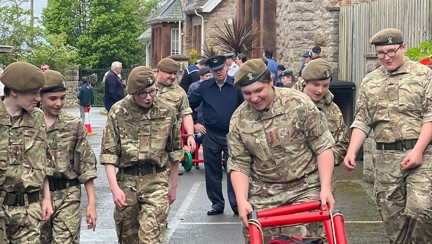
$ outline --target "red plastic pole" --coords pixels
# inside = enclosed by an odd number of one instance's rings
[[[334,244],[333,236],[333,232],[331,222],[330,220],[327,220],[323,222],[324,227],[328,241],[328,244]]]
[[[263,244],[262,241],[262,234],[261,232],[256,225],[252,224],[249,224],[249,228],[248,226],[250,238],[251,244]]]
[[[333,215],[333,220],[335,232],[336,240],[336,244],[347,244],[346,233],[345,234],[344,222],[342,214],[338,213],[337,213]]]
[[[292,205],[275,208],[263,210],[258,211],[258,217],[260,218],[274,216],[290,214],[302,212],[307,211],[316,210],[320,208],[321,204],[319,200],[315,200],[315,201],[306,202]]]
[[[283,225],[300,224],[315,222],[327,220],[329,219],[330,213],[329,211],[318,211],[320,212],[315,212],[301,213],[285,215],[268,217],[263,218],[259,217],[259,223],[260,221],[262,227],[267,227]]]

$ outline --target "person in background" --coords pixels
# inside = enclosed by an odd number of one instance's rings
[[[235,60],[235,62],[239,67],[243,66],[241,65],[247,61],[247,56],[243,54],[239,54]]]
[[[276,86],[290,88],[296,83],[294,75],[292,70],[290,69],[286,69],[279,74],[281,82]]]
[[[232,77],[235,77],[239,69],[239,67],[234,60],[235,58],[235,54],[231,53],[225,55],[226,59],[226,64],[228,68],[227,74]]]
[[[200,78],[198,73],[199,69],[205,67],[205,61],[206,59],[202,57],[201,57],[197,59],[196,63],[190,66],[184,70],[183,75],[179,84],[180,87],[184,89],[185,92],[188,92],[189,86],[193,83],[199,80]]]
[[[121,80],[121,76],[118,76],[121,74],[122,70],[122,63],[118,62],[119,61],[114,61],[111,66],[111,70],[108,73],[105,78],[105,91],[104,98],[105,108],[108,113],[109,111],[113,104],[114,104],[124,98],[125,93],[124,90],[123,84]]]
[[[246,102],[237,108],[231,119],[227,138],[230,155],[228,163],[228,172],[231,176],[232,183],[237,199],[239,217],[243,224],[243,232],[245,236],[245,241],[249,240],[247,228],[248,224],[248,214],[253,210],[258,210],[289,205],[317,199],[321,200],[322,208],[332,210],[335,204],[331,189],[331,178],[333,173],[334,161],[331,148],[335,142],[327,127],[326,118],[317,108],[310,98],[296,90],[273,87],[273,78],[263,61],[259,59],[253,59],[247,61],[240,69],[234,83],[240,87]],[[317,236],[321,234],[317,223],[301,225],[265,228],[263,231],[264,243],[269,243],[272,237],[282,234],[304,236]]]
[[[277,75],[275,77],[275,83],[274,85],[279,87],[282,86],[283,86],[281,81],[281,77],[280,75],[282,71],[286,70],[285,66],[281,64],[278,64],[277,67]]]
[[[48,178],[52,204],[54,212],[50,219],[42,225],[41,234],[41,243],[47,244],[54,243],[79,243],[80,239],[81,214],[80,210],[81,204],[81,183],[85,186],[88,201],[85,215],[88,229],[96,230],[96,200],[93,180],[97,177],[96,166],[97,161],[95,155],[87,138],[87,133],[83,123],[80,118],[67,112],[62,109],[65,103],[66,92],[65,79],[61,73],[53,70],[44,71],[45,83],[40,92],[42,109],[47,127],[47,139],[52,161],[55,169],[53,175]]]
[[[229,121],[232,115],[237,108],[244,100],[242,95],[238,86],[233,86],[233,77],[227,75],[226,57],[221,55],[217,55],[208,58],[206,62],[214,76],[207,81],[202,83],[189,97],[189,101],[193,110],[202,104],[203,112],[203,123],[206,133],[203,142],[203,150],[204,158],[206,187],[207,195],[212,204],[211,209],[207,211],[207,215],[216,215],[223,214],[225,205],[225,201],[222,192],[222,188],[223,172],[221,160],[223,157],[225,165],[229,154],[226,142],[226,137],[229,127]],[[230,177],[227,173],[227,190],[230,206],[236,216],[238,214],[237,205],[234,192],[231,183]]]
[[[104,166],[115,205],[114,216],[118,243],[149,243],[154,244],[163,243],[165,235],[166,224],[170,206],[176,199],[179,163],[183,156],[183,151],[180,132],[177,125],[177,112],[173,107],[158,103],[154,103],[158,91],[152,70],[142,65],[133,69],[129,75],[127,85],[128,96],[114,105],[109,113],[103,135],[101,147],[100,163]]]
[[[319,58],[320,58],[321,52],[321,48],[320,46],[316,46],[312,48],[311,56],[311,60],[313,60]]]
[[[89,107],[89,109],[94,104],[95,100],[95,96],[94,89],[92,86],[87,77],[82,77],[81,80],[82,84],[79,88],[77,95],[78,101],[79,99],[80,111],[80,116],[83,122],[85,122],[85,116],[84,107]]]
[[[267,63],[267,67],[271,73],[272,75],[273,73],[274,77],[277,77],[278,72],[277,71],[277,64],[275,60],[273,60],[273,52],[270,48],[266,48],[263,54],[263,57],[267,60],[266,65]]]
[[[50,68],[48,64],[42,64],[40,68],[43,72],[48,71],[46,70],[50,70]]]
[[[40,100],[39,90],[45,83],[44,75],[40,68],[25,62],[15,62],[8,65],[4,70],[0,78],[4,85],[5,99],[0,101],[0,205],[0,243],[40,243],[41,221],[47,221],[53,213],[48,177],[52,175],[54,170],[47,144],[46,126],[43,113],[40,109],[35,107]]]
[[[356,167],[356,155],[366,138],[373,130],[376,150],[373,156],[375,173],[374,189],[377,203],[391,244],[402,243],[429,243],[432,239],[432,118],[432,72],[428,67],[408,59],[405,55],[407,45],[400,30],[391,28],[378,31],[369,41],[374,46],[377,57],[382,65],[365,76],[358,91],[356,107],[355,119],[351,127],[353,129],[349,146],[343,165],[350,171]]]
[[[301,68],[298,75],[300,77],[302,77],[302,72],[305,66],[311,61],[311,57],[312,55],[310,51],[304,51],[303,54],[303,59],[302,63]]]

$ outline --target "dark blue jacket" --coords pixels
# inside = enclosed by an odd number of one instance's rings
[[[215,79],[211,78],[207,81],[202,83],[189,97],[190,106],[193,110],[203,102],[203,117],[205,129],[218,133],[228,133],[229,129],[229,123],[232,115],[239,105],[243,103],[244,99],[239,86],[233,86],[233,77],[227,76],[225,83],[221,88],[218,86]]]
[[[179,84],[179,86],[183,88],[187,94],[189,86],[200,79],[200,77],[198,73],[199,69],[198,66],[194,65],[190,65],[184,72],[182,78]]]
[[[125,93],[124,90],[123,86],[119,77],[111,70],[110,70],[105,79],[105,91],[104,100],[105,102],[110,101],[115,103],[116,102],[124,98]]]

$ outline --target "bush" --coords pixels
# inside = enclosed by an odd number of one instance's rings
[[[193,49],[189,52],[189,65],[192,65],[196,63],[198,54],[197,50]]]
[[[424,58],[432,56],[432,43],[431,41],[428,41],[420,43],[418,47],[414,47],[410,49],[406,52],[406,56],[412,60],[415,61],[419,61]]]

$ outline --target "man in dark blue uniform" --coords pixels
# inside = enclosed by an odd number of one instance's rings
[[[190,85],[200,79],[199,72],[198,74],[199,69],[205,67],[205,58],[199,58],[196,63],[190,66],[186,69],[184,71],[183,75],[179,84],[179,86],[183,88],[187,94]]]
[[[210,68],[213,75],[208,81],[201,84],[189,97],[189,102],[192,109],[194,109],[203,103],[203,119],[206,130],[206,135],[203,142],[205,173],[207,194],[209,199],[212,203],[212,207],[207,213],[207,215],[214,215],[223,214],[225,203],[222,192],[222,186],[223,172],[221,162],[221,155],[223,152],[223,158],[227,163],[228,153],[226,138],[228,132],[230,119],[235,110],[244,100],[239,87],[233,85],[233,78],[227,75],[227,66],[225,65],[226,57],[221,55],[209,57],[206,61],[206,65]],[[227,175],[227,182],[228,196],[231,208],[236,216],[238,213],[236,200],[229,175]]]

